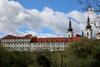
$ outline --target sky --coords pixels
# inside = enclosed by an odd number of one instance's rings
[[[23,5],[23,7],[30,9],[34,8],[40,10],[41,11],[44,7],[48,7],[56,11],[65,12],[63,13],[69,12],[75,10],[81,10],[82,6],[79,2],[78,0],[15,0],[19,2]]]
[[[93,20],[90,21],[94,21],[94,19],[96,15],[91,12],[91,14],[90,14],[87,12],[86,12],[81,8],[83,8],[83,4],[82,6],[78,1],[79,0],[0,0],[0,35],[1,37],[9,34],[16,35],[21,35],[32,34],[33,36],[44,37],[56,37],[61,36],[66,37],[67,35],[67,31],[69,22],[69,18],[70,18],[72,22],[72,26],[74,30],[75,35],[76,34],[78,34],[76,33],[81,34],[82,30],[83,31],[85,32],[85,28],[87,20],[87,17],[89,14]]]

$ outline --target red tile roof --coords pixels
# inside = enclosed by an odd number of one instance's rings
[[[38,38],[34,37],[36,38],[33,37],[31,41],[32,42],[40,43],[44,43],[57,42],[68,42],[68,39],[64,37],[60,38],[62,37],[50,38]]]
[[[34,43],[53,43],[51,42],[58,43],[64,43],[68,42],[79,41],[80,39],[81,38],[77,36],[72,38],[62,37],[57,37],[49,38],[51,37],[47,38],[41,38],[33,37],[33,36],[29,34],[30,35],[20,36],[8,35],[0,39],[31,39],[31,42]]]
[[[30,34],[24,36],[20,36],[8,35],[0,39],[31,39],[32,37],[32,35]]]
[[[31,42],[38,43],[53,43],[51,42],[57,43],[55,42],[59,43],[63,43],[62,42],[64,43],[69,42],[75,42],[80,40],[80,38],[78,37],[69,38],[65,37],[61,37],[51,38],[41,38],[33,37],[31,40]]]

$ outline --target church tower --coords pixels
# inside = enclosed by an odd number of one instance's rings
[[[86,31],[87,38],[90,39],[92,38],[92,26],[90,24],[90,18],[88,16],[87,20]]]
[[[67,34],[68,38],[74,37],[73,36],[73,30],[71,22],[71,19],[69,22],[68,34],[68,36]]]

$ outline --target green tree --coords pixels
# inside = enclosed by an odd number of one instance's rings
[[[100,62],[99,58],[100,54],[100,40],[89,40],[85,38],[83,38],[79,41],[81,42],[76,42],[70,43],[68,44],[68,48],[66,50],[66,54],[67,60],[64,61],[68,62],[66,64],[66,66],[70,67],[100,67]],[[97,65],[98,63],[98,66]]]

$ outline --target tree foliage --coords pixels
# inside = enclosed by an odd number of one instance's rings
[[[80,42],[72,43],[69,44],[67,49],[66,50],[67,54],[66,55],[68,59],[67,60],[67,64],[69,67],[100,67],[100,58],[99,60],[100,56],[100,40],[91,40],[85,39],[83,38]],[[72,63],[73,65],[74,66],[71,65]],[[98,63],[98,66],[97,65]]]

